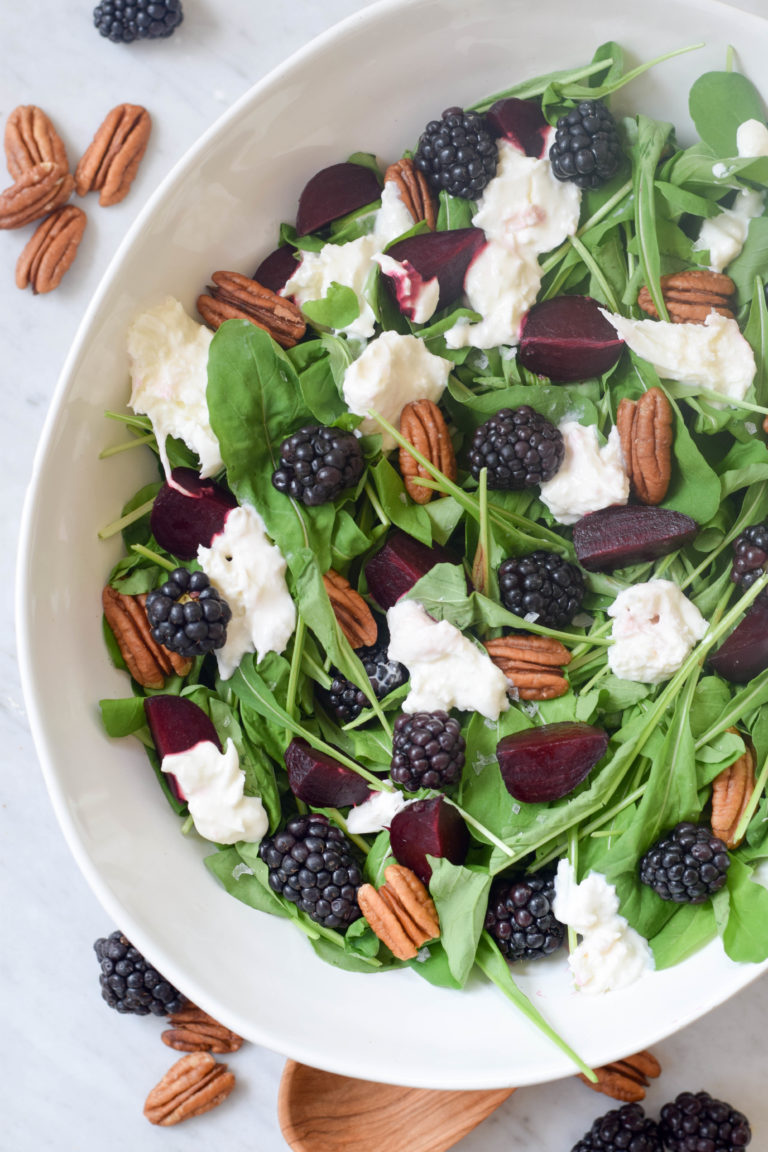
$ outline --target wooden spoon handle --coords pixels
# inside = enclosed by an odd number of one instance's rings
[[[328,1073],[288,1060],[283,1072],[278,1101],[278,1117],[284,1137],[294,1152],[356,1152],[363,1148],[375,1149],[379,1152],[442,1152],[450,1148],[478,1125],[515,1091],[511,1088],[474,1091],[444,1091],[409,1088],[376,1083]]]

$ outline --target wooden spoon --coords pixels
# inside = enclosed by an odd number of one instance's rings
[[[288,1060],[283,1071],[278,1099],[278,1117],[285,1140],[295,1152],[358,1152],[362,1148],[376,1149],[382,1152],[441,1152],[452,1147],[479,1124],[511,1095],[513,1088],[489,1090],[426,1090],[381,1084],[326,1072]]]

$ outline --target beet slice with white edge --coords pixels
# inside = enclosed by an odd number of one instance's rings
[[[283,245],[272,252],[261,262],[252,277],[259,285],[279,294],[299,266],[301,253],[296,249],[288,245]]]
[[[296,226],[299,237],[320,229],[340,218],[379,199],[382,190],[379,181],[372,169],[352,162],[341,162],[318,171],[306,184],[299,198]]]
[[[412,299],[413,283],[427,282],[436,277],[439,287],[437,310],[447,306],[461,296],[466,274],[473,259],[486,243],[485,233],[475,227],[440,232],[436,231],[414,235],[392,244],[384,254],[404,266],[403,272],[382,270],[386,284],[402,312],[409,316],[413,309]]]
[[[287,747],[284,758],[291,790],[298,799],[314,807],[334,807],[338,808],[361,804],[370,797],[371,791],[363,777],[326,754],[311,747],[308,741],[295,737]]]
[[[418,800],[408,805],[395,815],[390,826],[390,843],[393,854],[399,863],[410,869],[427,885],[433,872],[426,856],[448,859],[452,864],[463,865],[469,846],[469,832],[459,812],[441,796],[432,799]]]
[[[172,555],[183,560],[195,559],[199,545],[209,547],[214,537],[223,530],[228,513],[237,506],[237,500],[232,494],[210,479],[203,479],[191,468],[175,468],[171,474],[172,483],[164,483],[155,499],[150,518],[151,531],[158,544]]]
[[[609,321],[602,315],[600,303],[588,296],[560,296],[535,304],[523,318],[519,351],[520,362],[528,371],[547,377],[555,383],[575,382],[602,375],[616,364],[624,348],[624,344]]]
[[[545,118],[538,102],[514,97],[508,97],[495,101],[486,114],[486,120],[496,134],[512,143],[519,151],[532,158],[544,158],[546,142],[550,127]]]
[[[174,695],[155,695],[144,699],[144,710],[152,739],[161,761],[167,756],[187,751],[200,743],[211,742],[221,752],[221,744],[213,723],[204,711],[188,698]],[[186,799],[175,776],[168,772],[169,782],[177,798],[183,803]]]

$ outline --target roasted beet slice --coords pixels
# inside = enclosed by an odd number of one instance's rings
[[[199,545],[209,547],[214,536],[223,530],[226,517],[231,509],[238,505],[233,495],[210,479],[202,480],[192,468],[176,468],[171,473],[172,483],[164,483],[155,499],[150,519],[151,530],[158,544],[180,560],[195,559]]]
[[[457,564],[457,557],[439,545],[428,546],[399,530],[394,530],[388,535],[383,547],[366,563],[365,572],[368,590],[381,609],[387,610],[395,604],[399,598],[411,589],[415,583],[438,563]]]
[[[585,516],[573,526],[573,541],[578,560],[583,567],[592,571],[611,570],[654,559],[674,551],[691,541],[698,533],[698,524],[690,517],[674,510],[644,505],[614,505]]]
[[[186,751],[201,742],[212,742],[221,752],[221,744],[213,723],[202,709],[187,698],[174,695],[155,695],[144,699],[144,709],[151,735],[158,754],[162,761],[166,756]],[[168,778],[173,790],[180,801],[186,800],[174,775],[169,773]]]
[[[387,249],[386,255],[406,267],[404,274],[391,273],[383,269],[387,284],[401,311],[408,316],[412,310],[413,284],[437,278],[439,286],[438,309],[448,306],[461,295],[466,273],[474,257],[486,243],[485,233],[475,227],[439,232],[430,232],[412,236],[397,242]]]
[[[264,259],[253,274],[253,279],[262,286],[276,293],[280,292],[298,267],[300,253],[295,249],[287,245],[283,245],[272,252]]]
[[[313,749],[309,743],[300,738],[294,738],[286,750],[284,758],[291,790],[297,798],[314,807],[345,807],[362,803],[370,796],[370,788],[361,776],[324,753]]]
[[[524,802],[547,802],[564,797],[586,778],[592,768],[605,753],[609,738],[603,729],[579,722],[561,722],[532,728],[504,737],[497,746],[496,753],[504,784],[515,799]]]
[[[425,857],[447,858],[452,864],[463,865],[469,846],[469,834],[462,818],[454,807],[440,796],[427,800],[419,800],[407,806],[394,816],[390,829],[390,841],[393,854],[399,863],[410,869],[427,885],[433,871]]]
[[[734,683],[746,683],[768,667],[768,606],[756,601],[743,619],[718,649],[709,656],[709,667],[725,679]]]
[[[549,127],[538,102],[509,96],[496,101],[487,112],[486,119],[495,133],[509,141],[522,152],[531,157],[540,158],[544,156],[546,139]]]
[[[305,186],[299,199],[296,226],[298,235],[302,236],[320,229],[332,222],[378,199],[381,193],[381,187],[376,175],[369,167],[349,162],[342,162],[323,169],[314,175]]]
[[[519,356],[521,364],[531,372],[549,377],[552,381],[562,383],[582,380],[606,373],[618,360],[625,345],[609,322],[602,314],[598,302],[587,296],[560,296],[535,304],[525,316],[522,323]]]

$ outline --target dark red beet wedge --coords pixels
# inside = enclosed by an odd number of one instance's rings
[[[302,236],[320,229],[332,222],[378,199],[381,193],[380,183],[372,170],[359,164],[344,162],[332,165],[320,171],[308,181],[301,194],[298,207],[296,226],[298,235]]]
[[[614,505],[585,516],[573,526],[573,541],[579,563],[585,568],[592,571],[611,570],[654,559],[672,552],[691,541],[698,533],[698,525],[691,517],[673,510],[643,505]]]
[[[497,746],[496,754],[505,785],[512,796],[521,802],[548,802],[565,796],[584,780],[606,751],[609,736],[603,730],[581,722],[562,722],[532,728],[504,737]]]
[[[560,383],[579,381],[606,373],[618,360],[625,345],[609,322],[599,311],[600,304],[588,296],[561,296],[535,304],[523,318],[519,351],[519,360],[526,369]]]
[[[202,709],[187,698],[173,695],[155,695],[144,700],[144,709],[153,742],[161,760],[166,756],[186,751],[199,743],[211,741],[221,752],[221,744],[213,723]],[[179,786],[175,776],[169,772],[168,779],[178,799],[182,801],[186,799]]]
[[[199,545],[209,546],[214,536],[223,530],[226,516],[238,504],[234,496],[210,479],[202,480],[192,468],[176,468],[171,473],[173,484],[164,483],[154,501],[150,519],[151,531],[159,545],[180,560],[195,559]]]
[[[390,246],[385,254],[405,266],[404,273],[384,273],[391,292],[403,314],[413,317],[415,291],[424,283],[436,277],[439,285],[438,309],[448,306],[461,295],[466,273],[474,257],[486,243],[485,235],[480,229],[467,228],[441,232],[432,232],[411,236]]]
[[[462,818],[456,809],[440,796],[432,799],[415,801],[394,816],[390,829],[390,841],[393,854],[399,863],[410,869],[427,885],[433,871],[425,857],[447,858],[452,864],[463,865],[469,846],[469,834]]]
[[[291,277],[298,266],[300,253],[295,249],[287,245],[283,245],[272,252],[263,260],[254,273],[252,278],[259,284],[275,293],[279,293]]]
[[[550,128],[537,101],[509,97],[496,101],[487,112],[486,118],[492,129],[496,134],[508,140],[522,152],[531,157],[540,158],[544,156],[546,137]]]
[[[362,803],[370,796],[370,788],[362,777],[329,756],[314,749],[304,739],[294,738],[286,750],[284,758],[291,790],[297,798],[314,807],[345,807]]]
[[[457,564],[456,556],[438,545],[428,546],[399,530],[395,530],[389,534],[382,548],[365,565],[365,575],[369,592],[383,611],[393,606],[401,596],[410,590],[417,581],[439,563]]]
[[[758,602],[753,605],[742,620],[717,650],[709,656],[708,663],[710,668],[725,679],[734,683],[746,683],[768,667],[768,606]]]

